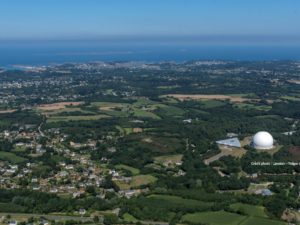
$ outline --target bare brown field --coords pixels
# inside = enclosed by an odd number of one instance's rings
[[[139,133],[143,132],[143,129],[141,128],[133,128],[133,133]]]
[[[293,147],[290,147],[288,151],[292,156],[292,158],[296,160],[300,160],[300,147],[295,146],[291,146]]]
[[[169,94],[164,96],[168,97],[172,97],[177,99],[181,101],[188,100],[229,100],[232,102],[238,102],[253,101],[257,101],[257,99],[253,99],[245,98],[237,96],[221,95],[208,95],[196,94],[192,95],[178,94]]]
[[[0,110],[0,114],[12,113],[16,111],[16,109],[10,109],[6,110]]]
[[[56,102],[58,103],[46,104],[42,104],[38,106],[37,107],[38,110],[49,111],[53,110],[57,110],[65,108],[67,106],[76,106],[81,105],[85,102]]]
[[[289,83],[300,84],[300,80],[296,80],[292,79],[293,80],[288,80]]]

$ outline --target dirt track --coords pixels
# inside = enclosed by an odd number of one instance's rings
[[[247,101],[256,100],[254,99],[245,98],[237,96],[221,95],[206,95],[196,94],[192,95],[178,94],[170,94],[165,96],[169,97],[173,97],[181,101],[188,100],[203,100],[229,100],[233,102],[243,102]]]

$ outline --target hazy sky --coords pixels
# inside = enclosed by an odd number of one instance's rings
[[[300,42],[300,0],[0,0],[0,39],[5,40],[20,39],[18,40],[51,39],[82,39],[125,38],[132,39],[136,38],[153,39],[171,38],[181,40],[200,40],[205,41],[210,40],[235,42],[240,40],[258,42],[272,41],[285,44]]]

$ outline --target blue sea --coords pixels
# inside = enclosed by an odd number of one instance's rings
[[[0,41],[0,67],[5,67],[9,68],[13,65],[44,65],[59,64],[69,62],[113,61],[147,61],[151,62],[166,61],[175,61],[179,62],[191,60],[232,60],[249,61],[272,60],[300,60],[300,46],[278,46],[280,45],[273,46],[269,45],[265,46],[261,45],[216,45],[210,44],[206,45],[202,44],[150,43],[122,43],[87,41],[39,41],[35,42],[31,41]]]

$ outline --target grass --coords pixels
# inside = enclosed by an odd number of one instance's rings
[[[289,96],[285,95],[287,96],[282,96],[281,99],[291,101],[300,101],[300,98],[296,96]]]
[[[92,102],[91,105],[93,106],[100,107],[101,110],[101,107],[110,107],[114,108],[115,107],[120,107],[120,108],[130,105],[127,103],[123,103],[107,102]]]
[[[12,162],[10,163],[21,163],[27,160],[25,159],[27,158],[20,157],[14,154],[15,153],[5,152],[1,151],[0,154],[0,160]]]
[[[174,106],[160,105],[158,107],[159,109],[159,113],[165,116],[181,116],[185,114],[185,111],[182,109]]]
[[[165,90],[169,90],[174,89],[180,87],[179,85],[172,85],[168,86],[158,86],[157,89]]]
[[[71,121],[80,121],[97,120],[107,118],[109,118],[109,116],[100,114],[101,115],[97,115],[81,116],[54,116],[47,119],[48,124],[49,123],[54,122]]]
[[[216,212],[204,212],[187,214],[182,217],[182,221],[185,222],[195,223],[195,224],[199,223],[211,225],[238,225],[248,217],[240,215],[233,213],[231,213],[223,211],[218,211]]]
[[[175,164],[181,162],[182,160],[183,155],[181,154],[177,154],[175,155],[171,155],[159,156],[154,158],[154,161],[159,164],[165,164],[163,163],[169,162]]]
[[[8,212],[12,213],[15,212],[24,212],[26,209],[27,208],[16,204],[8,203],[0,203],[0,212]]]
[[[230,208],[236,211],[241,211],[250,216],[261,217],[267,218],[268,217],[266,213],[265,212],[265,208],[262,206],[257,206],[246,204],[240,203],[237,203],[230,205]]]
[[[129,135],[129,134],[133,133],[133,128],[124,128],[120,126],[116,126],[116,129],[118,129],[122,135]]]
[[[140,174],[140,170],[136,168],[126,165],[122,164],[117,165],[116,166],[115,165],[116,169],[126,170],[130,172],[134,175],[136,175]]]
[[[26,150],[26,146],[15,146],[14,149],[11,150],[14,152],[25,152]]]
[[[251,216],[246,216],[233,213],[226,212],[224,211],[219,211],[215,212],[203,212],[187,214],[182,217],[182,221],[184,222],[188,222],[198,224],[196,223],[201,223],[209,225],[255,225],[253,224],[262,225],[286,225],[286,223],[282,221],[269,219],[267,218]]]
[[[272,182],[266,182],[264,183],[258,183],[260,184],[254,183],[250,183],[250,185],[248,189],[249,194],[250,193],[253,193],[258,190],[260,189],[264,189],[269,187],[269,186],[273,184]]]
[[[161,208],[170,212],[178,212],[182,211],[187,212],[191,210],[194,212],[195,211],[204,211],[208,210],[212,207],[213,203],[209,202],[205,202],[198,200],[184,198],[177,196],[169,195],[153,194],[146,197],[141,198],[140,200],[142,205],[146,207],[149,207],[155,209]]]
[[[272,107],[268,105],[257,105],[246,103],[235,103],[237,104],[233,105],[239,109],[246,110],[254,109],[255,110],[267,111],[272,109]]]
[[[135,217],[128,213],[126,213],[123,215],[123,219],[127,222],[133,223],[137,223],[138,221]]]
[[[163,102],[173,104],[175,104],[179,102],[180,101],[172,97],[161,97],[160,95],[160,98],[162,98]]]
[[[156,182],[157,178],[151,175],[138,175],[133,177],[132,178],[131,187],[138,187],[144,185],[146,185]]]
[[[159,119],[161,119],[160,117],[153,113],[149,111],[139,109],[135,108],[134,107],[133,116],[143,118]]]
[[[52,115],[63,113],[77,112],[80,113],[93,113],[90,111],[82,110],[81,108],[77,107],[68,107],[59,109],[51,110],[45,110],[37,109],[37,111],[43,114]]]
[[[156,182],[157,178],[151,175],[135,175],[137,176],[133,176],[131,182],[129,184],[121,181],[115,181],[115,184],[122,190],[128,190],[132,188],[139,188],[141,186],[148,185],[152,183]]]
[[[122,117],[128,117],[132,116],[142,118],[146,118],[159,119],[161,118],[154,113],[152,111],[159,107],[155,105],[155,102],[145,98],[141,98],[132,104],[124,103],[103,102],[94,102],[90,105],[98,107],[104,113],[111,116]],[[146,107],[147,109],[146,110],[142,110],[141,107]]]
[[[204,203],[204,202],[192,199],[186,199],[178,196],[168,195],[167,195],[154,194],[150,195],[146,198],[157,200],[170,202],[168,203],[172,204],[187,205],[191,207],[196,207],[200,205],[206,204],[211,205],[211,203]]]
[[[207,109],[219,107],[226,105],[227,103],[223,101],[213,100],[201,100],[201,105],[202,103],[203,108]]]
[[[248,217],[246,220],[239,224],[242,225],[285,225],[288,224],[282,221],[273,220],[264,218],[256,217]]]
[[[117,117],[128,117],[130,116],[130,112],[128,111],[123,111],[113,110],[115,111],[111,110],[108,110],[104,112],[105,114],[110,116]]]
[[[277,115],[262,115],[260,116],[255,116],[255,118],[262,119],[281,119],[281,117]]]

